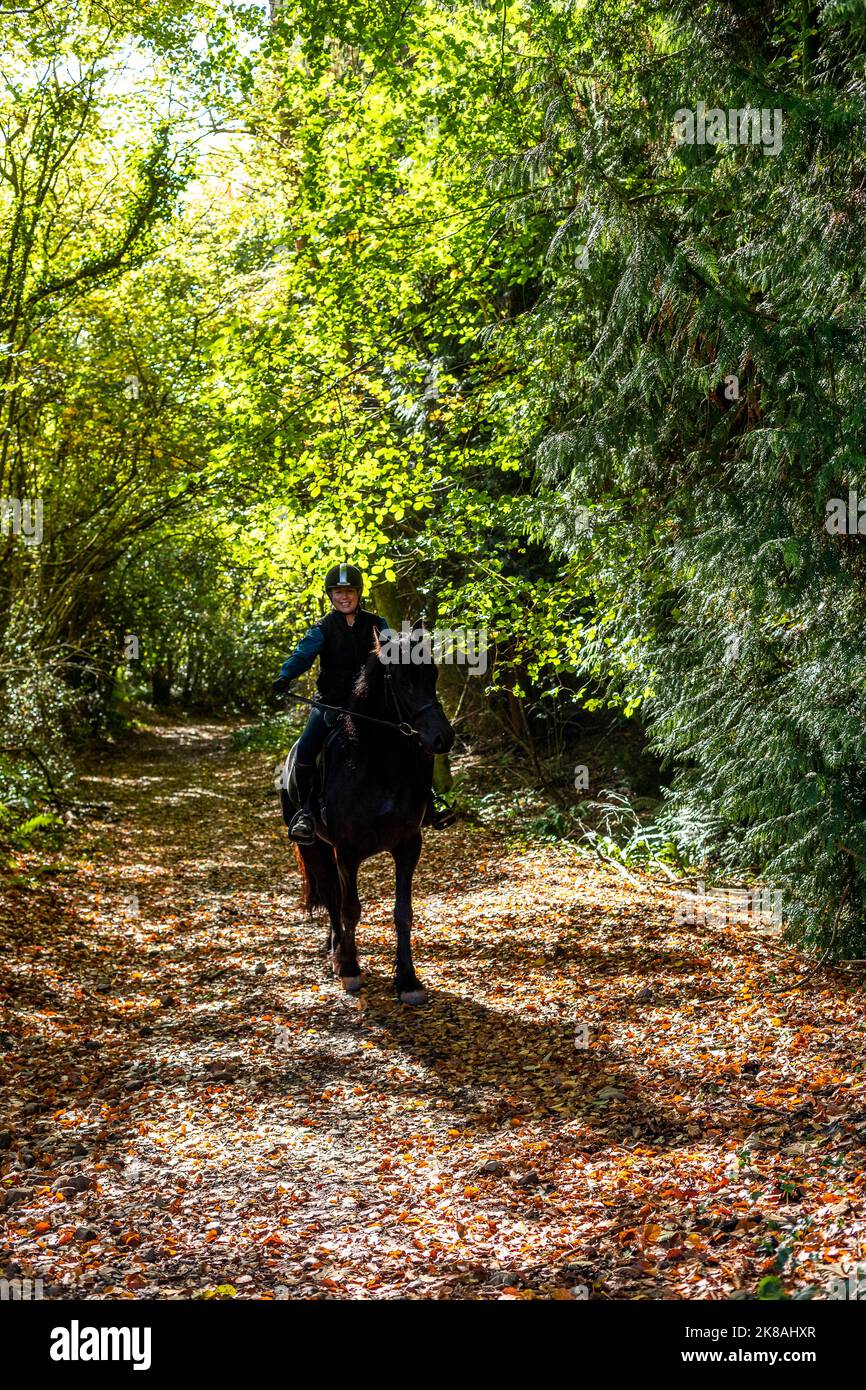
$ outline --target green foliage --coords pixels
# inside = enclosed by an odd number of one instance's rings
[[[550,806],[538,816],[533,817],[526,822],[526,832],[529,837],[549,841],[558,841],[574,837],[576,827],[575,823],[576,811],[567,811],[557,806]]]
[[[10,836],[12,843],[21,848],[34,843],[38,846],[42,844],[55,847],[59,844],[63,833],[63,822],[55,815],[40,813],[30,817],[15,827]]]
[[[790,1297],[785,1291],[782,1280],[776,1275],[765,1275],[758,1283],[755,1297],[761,1301],[779,1301],[786,1300]]]
[[[558,223],[546,246],[552,273],[527,334],[535,388],[547,422],[537,455],[548,495],[541,513],[540,533],[561,551],[594,600],[582,617],[577,669],[606,684],[607,700],[642,711],[653,743],[673,773],[667,823],[681,835],[693,827],[692,854],[712,852],[722,867],[748,866],[787,893],[792,930],[805,944],[837,954],[862,954],[866,941],[866,860],[862,657],[856,635],[865,575],[857,537],[829,535],[823,524],[826,501],[864,487],[863,192],[855,158],[866,137],[863,54],[845,6],[826,7],[804,38],[799,5],[739,6],[735,17],[713,5],[630,5],[628,26],[619,8],[594,3],[539,18],[538,58],[514,79],[544,130],[539,143],[499,163],[502,183],[535,194],[513,205],[521,226],[546,213]],[[783,111],[784,137],[778,154],[730,143],[677,146],[672,136],[674,113],[699,101],[728,110],[748,106]],[[565,255],[586,243],[586,267],[576,271]]]
[[[661,819],[655,823],[645,823],[627,798],[611,790],[605,790],[599,799],[582,804],[583,814],[593,818],[597,824],[584,827],[581,839],[602,857],[612,859],[628,867],[651,868],[658,865],[670,865],[680,869],[687,867],[687,860],[668,827]]]
[[[260,707],[281,657],[322,610],[321,575],[332,560],[352,556],[405,613],[445,626],[487,627],[492,664],[471,718],[492,714],[526,749],[575,705],[639,715],[671,784],[654,827],[609,804],[596,823],[545,811],[535,833],[578,837],[621,864],[710,862],[721,874],[746,868],[786,894],[793,934],[811,950],[866,953],[866,796],[863,661],[857,636],[866,574],[858,535],[831,534],[824,525],[826,502],[866,488],[863,279],[866,196],[858,160],[866,138],[866,46],[861,5],[658,0],[380,6],[286,0],[281,5],[125,3],[12,13],[1,103],[0,214],[8,267],[0,287],[0,495],[43,498],[45,538],[37,547],[0,535],[0,737],[18,753],[0,754],[0,799],[28,815],[47,773],[61,786],[71,738],[110,725],[112,708],[139,696],[233,709]],[[782,142],[774,154],[753,143],[677,144],[674,115],[697,106],[782,111]],[[467,694],[456,674],[448,699]]]
[[[270,752],[276,757],[281,756],[285,757],[300,731],[297,718],[290,715],[278,715],[270,718],[262,718],[251,724],[238,727],[232,732],[232,743],[234,747],[248,751]]]

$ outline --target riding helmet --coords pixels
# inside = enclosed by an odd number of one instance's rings
[[[350,586],[356,589],[360,595],[363,589],[363,576],[361,572],[356,566],[344,563],[333,566],[328,572],[325,581],[325,591],[330,596],[331,589],[340,585]]]

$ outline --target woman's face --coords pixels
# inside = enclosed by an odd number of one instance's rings
[[[347,585],[337,585],[331,591],[331,599],[333,607],[338,611],[347,615],[352,613],[358,608],[359,596],[357,589]]]

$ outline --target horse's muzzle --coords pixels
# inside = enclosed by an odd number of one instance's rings
[[[455,737],[454,731],[445,718],[438,718],[428,726],[425,721],[424,726],[418,730],[422,745],[426,752],[436,755],[447,754],[453,745]]]

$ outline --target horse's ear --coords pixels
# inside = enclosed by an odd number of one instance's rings
[[[373,630],[373,642],[372,653],[379,657],[381,650],[381,643],[378,629],[374,627]]]

